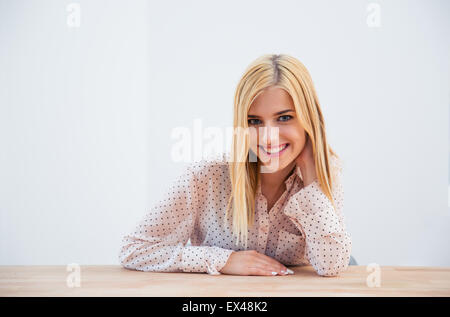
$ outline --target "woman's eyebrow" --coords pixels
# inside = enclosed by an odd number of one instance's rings
[[[286,109],[288,110],[285,110],[275,113],[274,116],[282,114],[287,112],[291,112],[295,111],[291,109]],[[249,117],[253,118],[257,118],[260,116],[252,115],[249,114],[248,117],[251,118]]]

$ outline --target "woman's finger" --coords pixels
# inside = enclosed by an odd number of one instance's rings
[[[284,274],[280,272],[282,271],[287,272],[287,268],[282,264],[274,259],[266,255],[260,253],[259,255],[259,259],[264,263],[271,267],[273,269],[281,274]]]
[[[278,274],[277,272],[270,269],[267,269],[263,267],[259,266],[257,267],[249,267],[250,274],[248,275],[256,275],[261,276],[259,275],[268,276],[274,276]]]

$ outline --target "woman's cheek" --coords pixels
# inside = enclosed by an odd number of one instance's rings
[[[291,127],[290,129],[285,131],[286,138],[288,142],[292,145],[291,149],[293,157],[294,156],[298,156],[301,152],[306,142],[305,135],[303,131],[299,131],[297,127]]]
[[[296,150],[296,154],[297,156],[300,155],[300,154],[304,148],[306,143],[306,139],[304,137],[302,138],[301,138],[297,144]]]
[[[249,140],[250,144],[249,146],[255,154],[259,154],[257,153],[258,143],[258,135],[256,131],[252,126],[249,130]]]

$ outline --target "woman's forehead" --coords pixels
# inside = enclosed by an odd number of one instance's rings
[[[253,102],[249,110],[249,115],[253,114],[254,111],[256,115],[262,114],[267,115],[273,115],[278,112],[289,109],[294,110],[294,107],[292,99],[288,92],[281,88],[277,87],[268,87],[260,93],[257,97]]]

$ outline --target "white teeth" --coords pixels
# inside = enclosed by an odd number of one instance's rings
[[[281,146],[276,149],[271,149],[269,152],[267,149],[263,148],[268,154],[273,154],[277,153],[281,151],[288,146],[286,145],[288,144],[285,144]]]

